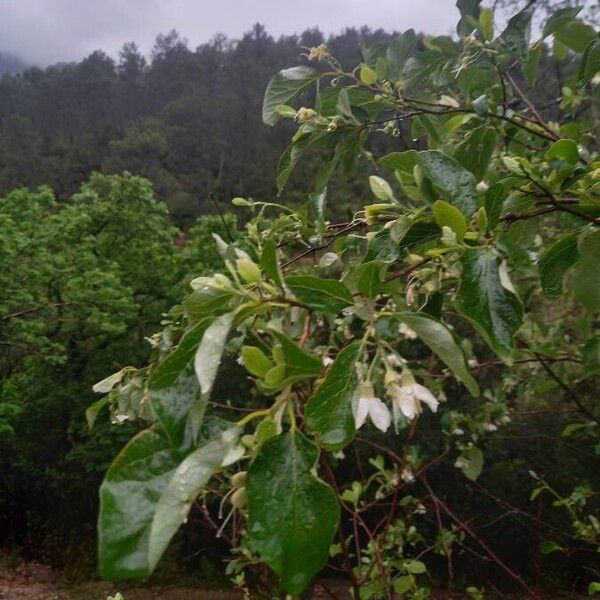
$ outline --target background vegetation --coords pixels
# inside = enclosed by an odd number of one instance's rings
[[[91,389],[95,382],[126,365],[145,366],[150,356],[171,346],[171,340],[152,336],[157,330],[181,317],[177,303],[190,280],[218,269],[221,261],[210,237],[215,232],[228,242],[240,235],[236,218],[219,214],[233,195],[269,201],[275,196],[274,172],[294,127],[265,128],[260,118],[263,92],[270,77],[283,66],[308,63],[305,50],[324,42],[344,69],[366,60],[360,45],[375,47],[396,37],[391,33],[350,30],[325,41],[317,30],[275,40],[258,25],[237,43],[220,37],[192,51],[175,33],[159,36],[149,63],[130,45],[125,45],[117,63],[98,51],[77,64],[61,65],[4,76],[0,82],[0,383],[0,522],[4,544],[30,557],[89,573],[93,564],[98,485],[115,451],[140,428],[140,387],[133,376],[110,416]],[[478,535],[512,569],[530,574],[536,585],[576,586],[587,579],[580,567],[598,568],[588,544],[573,539],[569,512],[554,511],[545,493],[532,496],[532,472],[550,482],[565,507],[597,506],[598,452],[592,427],[571,428],[578,408],[556,401],[560,387],[537,368],[527,374],[532,387],[511,379],[490,353],[485,362],[476,368],[482,388],[504,376],[499,394],[512,415],[497,435],[487,436],[482,423],[498,427],[487,403],[480,404],[458,388],[452,390],[452,413],[447,413],[444,430],[465,429],[478,436],[487,460],[480,478],[468,478],[451,462],[444,463],[428,480],[435,490],[444,490],[443,501],[472,523]],[[577,71],[578,63],[545,47],[541,50],[538,85],[532,87],[520,70],[513,73],[517,85],[543,112],[545,123],[557,120],[565,108],[578,118],[589,119],[589,105],[565,92]],[[330,184],[328,219],[343,219],[370,196],[364,161],[356,173],[337,173]],[[415,127],[403,122],[390,137],[375,132],[365,149],[378,157],[392,150],[424,150],[435,136],[426,121]],[[502,578],[489,560],[466,549],[457,556],[457,573],[466,580],[502,587]],[[213,397],[246,406],[257,400],[248,394],[244,371],[230,361]],[[324,154],[315,151],[299,166],[281,200],[289,206],[300,205]],[[565,335],[589,336],[584,365],[595,373],[599,363],[597,339],[570,304],[566,315],[554,307],[557,322],[572,316]],[[211,545],[216,566],[222,550],[189,526],[176,546],[177,564]],[[415,446],[433,452],[443,444],[439,427],[425,415],[415,433]],[[366,446],[343,477],[348,481],[377,454]],[[593,379],[579,381],[577,393],[588,407],[594,391]],[[516,246],[536,232],[520,226]],[[439,552],[432,567],[442,570],[446,559]],[[522,108],[523,99],[513,98],[507,109]],[[415,41],[419,51],[427,48],[424,36]],[[510,257],[527,264],[526,251]],[[307,93],[303,102],[311,107],[315,94]],[[425,526],[435,535],[434,521]],[[197,570],[197,559],[186,563]]]

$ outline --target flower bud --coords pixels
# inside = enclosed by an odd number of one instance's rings
[[[236,266],[239,273],[242,278],[247,282],[254,283],[260,281],[261,277],[261,272],[259,267],[252,260],[245,258],[241,258],[236,261]]]
[[[245,487],[239,487],[231,496],[230,501],[233,507],[238,508],[236,509],[241,509],[245,507],[247,502],[247,495]]]
[[[301,107],[296,114],[296,121],[299,123],[303,123],[308,121],[316,117],[318,113],[313,109],[305,107]]]
[[[240,471],[231,476],[231,483],[234,488],[241,488],[245,486],[247,475],[247,471]]]

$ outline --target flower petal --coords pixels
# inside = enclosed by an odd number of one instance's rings
[[[354,406],[354,410],[355,426],[357,430],[364,424],[369,413],[369,405],[371,400],[367,398],[363,397],[359,397],[355,402]]]
[[[416,383],[413,386],[414,393],[417,399],[423,402],[428,405],[432,412],[436,412],[439,404],[438,400],[433,395],[426,387]]]
[[[380,431],[385,432],[389,427],[391,423],[391,415],[388,407],[378,398],[374,397],[369,400],[368,410],[370,418],[373,423]]]
[[[412,420],[420,411],[420,407],[411,387],[404,386],[400,388],[400,393],[396,399],[400,410],[408,419]]]

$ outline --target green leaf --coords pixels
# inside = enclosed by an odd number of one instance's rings
[[[263,270],[269,277],[274,282],[280,287],[283,287],[283,278],[277,256],[277,247],[274,240],[270,239],[266,241],[261,254],[260,261],[260,265]]]
[[[305,416],[308,428],[318,434],[321,445],[330,450],[338,450],[348,445],[355,436],[355,423],[352,408],[352,402],[354,393],[358,384],[358,378],[356,372],[356,365],[361,353],[361,344],[357,341],[349,345],[338,354],[325,379],[308,401],[305,408]]]
[[[441,191],[448,201],[458,208],[466,216],[471,216],[477,209],[477,200],[476,181],[472,174],[463,167],[459,162],[437,150],[418,152],[419,160],[427,176]]]
[[[392,583],[394,590],[397,594],[403,594],[411,590],[414,586],[414,578],[410,575],[406,575],[394,579]]]
[[[435,219],[440,227],[447,226],[455,232],[458,241],[462,241],[468,228],[468,223],[465,217],[460,210],[451,204],[443,200],[438,200],[432,204],[432,211]]]
[[[307,202],[307,218],[316,228],[320,232],[325,232],[325,209],[327,194],[327,189],[325,186],[321,192],[312,193],[308,195]]]
[[[185,519],[191,504],[213,473],[220,467],[229,452],[237,442],[238,430],[234,428],[222,434],[220,438],[193,452],[181,463],[181,457],[171,450],[168,440],[159,433],[151,429],[143,431],[132,439],[111,465],[100,488],[100,513],[98,530],[99,546],[99,568],[103,577],[114,580],[149,577],[174,534]]]
[[[484,456],[482,451],[478,448],[474,446],[471,446],[464,449],[460,458],[457,464],[469,480],[474,481],[479,477],[483,469],[484,461]]]
[[[575,297],[592,313],[600,312],[600,270],[598,266],[600,254],[600,231],[596,231],[585,235],[580,236],[578,244],[579,259],[574,266],[574,276],[573,280]]]
[[[564,27],[577,16],[577,14],[581,11],[582,7],[573,7],[569,8],[559,9],[552,14],[545,23],[542,35],[542,40],[556,32]]]
[[[577,233],[571,232],[559,239],[543,253],[539,261],[539,269],[542,288],[545,295],[549,298],[557,298],[563,293],[563,282],[565,274],[573,265],[578,260],[577,241]]]
[[[589,423],[570,423],[564,428],[561,434],[562,437],[570,437],[574,433],[581,430],[589,427]]]
[[[540,543],[540,552],[545,555],[550,554],[557,551],[565,551],[557,542],[551,540],[547,540]]]
[[[540,59],[545,47],[543,41],[539,41],[532,46],[528,54],[523,70],[529,84],[533,85],[535,82],[538,70]]]
[[[591,582],[588,587],[588,595],[593,595],[600,592],[600,582]]]
[[[153,371],[148,382],[149,389],[160,389],[167,388],[173,385],[180,374],[190,363],[205,332],[214,319],[209,317],[205,317],[185,333],[176,349],[169,354]]]
[[[340,282],[336,280],[320,278],[315,276],[307,275],[301,275],[297,276],[291,276],[286,279],[287,285],[299,301],[314,310],[336,314],[345,308],[353,304],[353,297],[349,290]]]
[[[319,452],[317,447],[298,432],[291,432],[270,439],[261,448],[255,460],[249,467],[246,486],[248,498],[248,532],[250,546],[259,556],[279,576],[281,587],[285,592],[297,597],[308,586],[312,579],[327,563],[331,543],[339,522],[339,508],[334,491],[329,486],[313,475]]]
[[[262,110],[262,116],[263,122],[269,125],[275,125],[278,121],[280,117],[277,109],[281,105],[285,105],[305,91],[314,83],[316,82],[319,76],[318,72],[311,68],[304,66],[299,66],[283,70],[276,74],[270,81],[265,92]]]
[[[419,153],[414,150],[406,150],[408,151],[397,152],[393,152],[386,155],[379,159],[379,164],[384,167],[403,172],[412,174],[414,166],[419,163]]]
[[[233,320],[233,313],[228,313],[216,318],[206,330],[196,352],[194,360],[194,366],[202,394],[208,396],[212,389],[224,348]]]
[[[402,312],[397,315],[399,319],[417,334],[418,338],[432,350],[464,384],[473,396],[479,396],[478,384],[469,372],[463,351],[455,341],[450,331],[441,323],[428,316],[410,312]]]
[[[360,265],[357,283],[358,291],[367,298],[373,299],[380,293],[383,285],[380,274],[382,267],[382,263],[379,261],[370,261]]]
[[[382,178],[374,175],[369,177],[369,185],[372,192],[376,198],[382,201],[387,202],[394,202],[395,200],[394,194],[388,182]]]
[[[277,339],[281,346],[282,362],[276,357],[277,363],[285,365],[284,378],[282,384],[289,385],[292,383],[308,379],[314,378],[319,376],[323,367],[322,362],[319,358],[305,351],[289,338],[280,332],[274,330],[270,332]]]
[[[389,43],[386,52],[386,56],[389,72],[389,77],[391,81],[396,81],[401,78],[406,62],[414,50],[416,43],[416,36],[413,29],[409,29]]]
[[[559,159],[571,165],[575,165],[579,159],[579,153],[576,142],[570,139],[561,139],[552,144],[552,145],[548,150],[545,155],[546,160],[550,161],[554,159]]]
[[[411,560],[411,561],[405,564],[406,571],[411,574],[424,574],[427,570],[425,564],[419,561],[415,560]]]
[[[241,350],[241,354],[244,367],[253,375],[260,378],[264,378],[267,372],[275,366],[260,348],[252,346],[243,346]]]
[[[596,38],[590,42],[586,48],[583,55],[578,75],[579,82],[588,83],[600,70],[600,38]]]
[[[493,9],[489,8],[481,8],[480,13],[479,20],[480,30],[485,41],[490,41],[493,39],[494,33],[494,13]]]
[[[338,96],[337,105],[338,112],[343,115],[352,119],[354,119],[354,115],[353,115],[348,92],[347,88],[342,88]]]
[[[505,29],[494,42],[494,46],[501,54],[505,54],[516,57],[522,63],[526,61],[529,45],[531,26],[531,12],[527,11],[521,11],[510,19]]]
[[[194,451],[182,461],[172,475],[155,508],[150,528],[148,543],[148,564],[150,571],[153,571],[173,536],[184,522],[194,501],[213,475],[222,465],[237,443],[240,431],[236,428],[232,428],[222,434],[220,438],[209,442],[204,446]]]
[[[488,220],[488,226],[490,230],[495,229],[499,223],[502,212],[502,210],[507,194],[502,184],[496,183],[487,190],[485,197],[484,204]]]
[[[148,543],[152,521],[157,504],[180,460],[172,450],[169,441],[157,431],[150,429],[140,433],[132,439],[117,457],[110,467],[100,488],[100,511],[98,525],[98,546],[99,570],[102,577],[109,580],[117,580],[148,577],[151,571],[148,559]]]
[[[110,404],[110,395],[108,394],[93,403],[86,409],[85,414],[86,419],[89,429],[92,430],[99,414],[104,407]]]
[[[461,282],[456,301],[459,312],[475,326],[498,356],[508,362],[512,359],[513,339],[522,322],[523,307],[516,293],[503,285],[497,256],[489,249],[468,249],[461,260],[463,269]]]
[[[457,0],[456,5],[460,12],[461,17],[457,25],[457,32],[462,38],[470,35],[474,28],[472,23],[476,23],[480,13],[480,6],[481,0]]]
[[[153,409],[167,436],[174,448],[178,448],[183,445],[186,438],[186,428],[188,421],[188,417],[195,406],[199,404],[200,409],[207,399],[201,397],[197,378],[191,367],[186,367],[169,387],[154,388],[149,386],[148,395]]]
[[[206,287],[204,288],[195,290],[185,298],[183,304],[186,314],[190,320],[197,321],[209,316],[228,311],[233,295],[230,291]]]
[[[460,164],[471,172],[477,181],[484,179],[487,170],[497,143],[497,135],[494,129],[490,127],[479,127],[470,132],[463,142],[458,145],[453,156]]]
[[[568,23],[563,26],[554,33],[555,39],[557,39],[568,48],[578,53],[583,53],[590,42],[597,36],[594,28],[578,19],[571,19]]]

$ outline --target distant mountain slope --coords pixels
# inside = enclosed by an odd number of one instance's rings
[[[15,74],[25,70],[28,66],[24,61],[17,56],[13,54],[5,52],[0,52],[0,76],[1,76],[7,73],[10,74]]]

